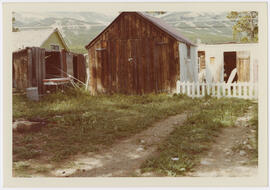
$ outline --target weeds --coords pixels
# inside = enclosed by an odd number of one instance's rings
[[[160,155],[149,159],[143,164],[141,168],[143,172],[153,171],[168,176],[179,176],[183,175],[188,171],[192,171],[192,168],[197,164],[202,153],[208,150],[210,143],[214,142],[214,138],[223,127],[231,126],[238,116],[242,115],[251,103],[249,101],[229,99],[223,99],[205,98],[206,101],[192,108],[192,113],[184,124],[176,128],[175,130],[159,148]],[[172,158],[179,158],[175,160]]]
[[[85,91],[70,89],[63,93],[59,92],[45,96],[38,102],[32,102],[27,100],[25,96],[21,95],[13,95],[13,119],[23,118],[30,120],[37,119],[46,120],[47,124],[40,132],[34,133],[24,133],[22,137],[15,133],[13,135],[13,155],[14,161],[39,158],[47,161],[58,162],[62,161],[75,154],[89,152],[96,152],[102,148],[110,146],[118,140],[129,137],[151,126],[152,123],[158,120],[164,119],[169,116],[181,113],[188,110],[189,114],[188,119],[183,126],[178,127],[159,148],[160,156],[152,158],[143,163],[142,171],[154,171],[172,176],[183,175],[186,171],[190,171],[197,162],[198,156],[209,148],[209,145],[222,127],[231,126],[237,117],[243,114],[247,108],[251,104],[249,101],[236,99],[219,99],[207,97],[200,99],[194,99],[184,96],[161,94],[152,94],[140,96],[132,95],[133,96],[115,94],[110,96],[106,95],[91,96]],[[180,158],[177,161],[170,159],[174,157]]]
[[[126,138],[147,128],[156,120],[163,119],[170,115],[181,113],[192,106],[196,105],[197,100],[193,101],[191,98],[175,96],[171,97],[165,94],[156,95],[152,94],[141,96],[114,95],[110,96],[105,95],[95,96],[91,96],[84,91],[71,89],[64,93],[58,92],[45,96],[38,102],[32,102],[27,100],[25,96],[21,95],[13,95],[13,119],[23,118],[30,120],[35,120],[38,118],[42,120],[46,120],[47,124],[39,133],[24,133],[22,137],[14,132],[13,149],[14,161],[40,157],[44,156],[51,161],[61,161],[74,154],[86,152],[95,152],[104,147],[110,146],[117,140]]]

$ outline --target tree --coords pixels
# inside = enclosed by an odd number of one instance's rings
[[[15,19],[14,12],[11,14],[13,14],[12,19],[12,32],[18,32],[20,30],[18,28],[14,27],[14,24],[16,20]]]
[[[227,16],[227,18],[231,20],[234,24],[232,30],[233,28],[233,33],[234,39],[238,38],[241,42],[258,42],[258,12],[256,11],[245,11],[241,12],[231,11]]]

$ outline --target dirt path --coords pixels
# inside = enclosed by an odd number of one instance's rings
[[[121,141],[114,145],[110,149],[106,149],[98,153],[91,153],[84,155],[80,155],[76,156],[71,166],[66,168],[58,169],[52,171],[51,175],[54,176],[86,177],[116,176],[124,176],[128,177],[137,176],[139,172],[140,165],[150,156],[156,153],[157,148],[157,144],[160,144],[164,138],[168,136],[173,130],[175,125],[181,125],[185,121],[186,117],[186,113],[170,117],[165,120],[155,123],[153,126],[142,132],[128,139]]]
[[[229,127],[224,129],[216,140],[211,149],[202,158],[199,165],[193,169],[195,172],[188,173],[187,176],[216,177],[220,176],[225,177],[234,177],[251,176],[256,175],[257,171],[257,165],[250,165],[250,158],[247,152],[253,148],[249,143],[255,139],[256,131],[252,127],[248,125],[248,122],[251,118],[251,110],[242,117],[238,118],[235,124],[235,127]]]

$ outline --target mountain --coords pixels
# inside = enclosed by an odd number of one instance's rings
[[[88,43],[104,29],[115,18],[116,18],[119,13],[108,13],[106,14],[94,12],[21,12],[17,12],[13,15],[15,19],[13,25],[20,30],[38,29],[45,28],[58,28],[63,35],[69,46],[73,51],[82,52],[86,52],[84,46]],[[177,29],[187,38],[196,43],[198,39],[203,43],[216,43],[229,42],[233,41],[232,32],[232,27],[233,23],[226,18],[227,12],[216,13],[214,12],[191,12],[188,11],[184,12],[149,12],[147,13],[160,18]]]
[[[29,12],[17,12],[12,15],[15,19],[13,25],[15,28],[19,28],[19,30],[33,30],[33,29],[37,30],[45,28],[58,28],[67,42],[70,49],[76,52],[84,53],[87,51],[83,48],[87,43],[101,32],[116,16],[111,15],[107,15],[95,12],[43,12],[39,13]]]
[[[215,43],[233,42],[232,28],[233,24],[230,20],[226,18],[227,12],[218,13],[210,12],[175,12],[171,13],[167,13],[158,17],[162,19],[177,29],[187,38],[196,43],[198,39],[203,43],[209,43],[207,44]]]

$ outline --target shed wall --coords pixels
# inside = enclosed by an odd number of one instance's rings
[[[180,64],[180,81],[187,81],[191,82],[199,80],[198,79],[198,74],[197,53],[196,47],[190,46],[190,58],[188,58],[187,51],[187,45],[183,43],[179,43]]]
[[[24,90],[25,89],[29,86],[28,83],[28,54],[27,50],[23,51],[19,52],[21,53],[13,54],[13,79],[14,83],[13,83],[15,88],[20,90]]]
[[[176,87],[176,82],[179,78],[179,63],[178,42],[170,36],[155,26],[139,16],[131,13],[129,14],[124,14],[95,40],[88,50],[89,56],[90,82],[90,90],[92,94],[101,93],[115,93],[138,94],[157,92],[173,92]]]

